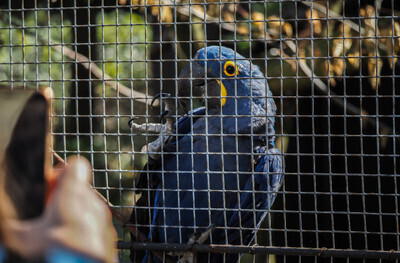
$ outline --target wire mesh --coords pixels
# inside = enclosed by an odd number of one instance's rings
[[[51,125],[52,151],[64,158],[78,154],[88,158],[93,168],[93,185],[112,205],[119,238],[119,261],[129,263],[129,248],[139,251],[152,249],[164,261],[170,260],[172,251],[245,253],[240,262],[382,262],[399,258],[399,191],[397,179],[399,168],[399,109],[395,106],[399,99],[400,83],[400,2],[394,0],[360,1],[329,0],[319,1],[192,1],[168,0],[71,1],[10,0],[0,3],[0,83],[11,88],[39,89],[49,85],[53,90]],[[132,134],[128,122],[133,116],[136,124],[159,123],[167,98],[163,98],[150,105],[153,96],[159,93],[170,93],[177,104],[180,72],[186,64],[194,63],[197,50],[213,45],[229,47],[260,68],[273,95],[265,95],[274,100],[277,106],[275,117],[275,144],[285,162],[283,184],[257,233],[253,243],[221,244],[211,243],[189,245],[183,234],[186,225],[178,225],[178,244],[152,242],[152,238],[131,241],[130,233],[147,226],[129,221],[131,212],[144,209],[150,218],[154,212],[154,204],[137,205],[141,190],[149,190],[136,186],[142,172],[148,179],[155,173],[144,165],[152,156],[141,148],[159,138],[159,133],[139,132]],[[194,200],[197,193],[205,193],[205,199],[212,201],[213,193],[223,193],[222,198],[233,192],[239,201],[244,187],[213,189],[210,179],[216,173],[207,161],[205,168],[209,185],[204,189],[164,189],[170,175],[163,162],[159,168],[162,180],[160,193],[171,192],[189,192]],[[216,229],[222,229],[227,236],[230,231],[246,232],[246,226],[228,227],[229,216],[235,208],[225,206],[198,208],[182,208],[179,199],[174,207],[160,206],[166,218],[166,209],[177,209],[179,216],[187,215],[187,209],[194,219],[200,210],[206,211],[209,223],[214,212],[222,211],[223,223]],[[230,153],[236,174],[256,176],[254,168],[243,172],[239,166],[239,158],[245,157],[254,162],[259,156],[252,151],[243,153],[238,147],[237,121],[232,136],[236,148]],[[214,146],[206,143],[204,152],[174,152],[180,155],[190,154],[192,164],[194,156],[219,154],[226,145],[220,140],[219,151],[213,152]],[[200,104],[192,92],[188,98],[190,108],[197,108]],[[206,137],[230,137],[221,131],[216,135],[205,132]],[[223,82],[227,79],[222,70],[214,77]],[[248,134],[252,148],[256,134],[253,129]],[[160,148],[161,160],[172,151]],[[239,92],[226,99],[241,100]],[[181,111],[174,111],[175,120],[184,115]],[[198,172],[192,170],[191,177],[194,183]],[[192,134],[174,135],[175,140]],[[241,63],[236,56],[231,60]]]

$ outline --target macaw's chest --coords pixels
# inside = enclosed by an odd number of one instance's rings
[[[164,162],[163,169],[168,171],[223,172],[250,172],[254,163],[258,156],[254,153],[253,149],[265,145],[265,136],[255,135],[241,133],[230,133],[226,132],[232,128],[225,129],[222,121],[218,118],[210,118],[207,122],[202,118],[194,123],[192,131],[184,136],[180,136],[178,140],[174,140],[166,147],[163,162]]]

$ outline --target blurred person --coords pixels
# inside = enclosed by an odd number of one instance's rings
[[[0,87],[0,263],[17,262],[50,262],[79,262],[83,263],[96,262],[110,262],[114,261],[116,235],[112,224],[111,213],[105,204],[88,183],[91,172],[90,164],[86,159],[77,157],[70,158],[66,164],[60,160],[61,165],[52,169],[49,148],[50,137],[49,128],[50,99],[53,91],[47,87],[42,91],[34,91],[14,87],[13,91],[8,87]]]
[[[7,261],[7,251],[12,251],[28,261],[41,262],[78,262],[82,263],[101,262],[113,262],[116,257],[114,256],[116,252],[115,248],[116,234],[112,222],[111,213],[103,202],[88,184],[91,168],[87,160],[82,158],[72,158],[64,168],[50,170],[51,176],[56,179],[55,185],[50,198],[47,203],[43,214],[39,217],[29,220],[19,220],[16,215],[15,209],[5,191],[5,171],[0,169],[0,243],[0,262]]]

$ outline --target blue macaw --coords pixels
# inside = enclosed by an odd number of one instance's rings
[[[169,134],[159,154],[161,158],[150,158],[137,184],[138,192],[142,193],[141,197],[135,205],[130,221],[137,225],[139,230],[147,234],[149,241],[165,243],[187,243],[194,235],[209,232],[204,243],[249,245],[253,240],[260,225],[270,209],[282,184],[282,156],[279,150],[275,148],[274,116],[276,112],[276,107],[265,78],[258,66],[252,64],[249,60],[227,47],[211,46],[199,50],[191,61],[180,73],[178,85],[178,100],[190,99],[194,97],[202,98],[205,106],[192,111],[173,124],[173,134]],[[236,254],[200,254],[195,255],[197,262],[237,262],[240,256]],[[141,252],[136,251],[132,256],[132,260],[146,262],[161,262],[161,258],[151,251]],[[166,256],[175,261],[182,260],[176,253]]]

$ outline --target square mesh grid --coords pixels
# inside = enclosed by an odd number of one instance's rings
[[[136,124],[160,123],[159,115],[164,111],[161,103],[150,104],[151,98],[160,92],[169,93],[176,98],[180,72],[200,48],[216,45],[231,48],[259,67],[266,77],[278,110],[275,116],[276,148],[280,149],[285,162],[284,181],[276,200],[257,234],[256,243],[264,249],[250,251],[258,255],[243,255],[241,262],[384,262],[390,258],[399,258],[399,239],[399,201],[397,176],[399,169],[399,108],[395,107],[400,91],[400,2],[393,0],[367,1],[211,1],[126,0],[112,1],[43,1],[37,0],[9,1],[0,3],[0,83],[11,88],[39,89],[49,85],[53,90],[51,127],[53,152],[65,159],[71,155],[82,155],[89,159],[93,167],[93,185],[107,200],[121,217],[114,220],[119,236],[120,262],[129,262],[130,235],[128,229],[136,225],[128,223],[131,212],[140,196],[136,184],[142,172],[149,174],[143,167],[150,155],[141,151],[142,147],[159,138],[157,133],[141,133],[133,135],[127,122],[134,116]],[[241,253],[249,250],[236,244],[231,247]],[[160,257],[167,261],[168,252],[163,252]],[[196,107],[200,104],[193,99],[190,106]],[[142,243],[136,242],[134,246],[139,249]],[[163,250],[174,250],[166,245]],[[146,207],[152,213],[151,205]]]

